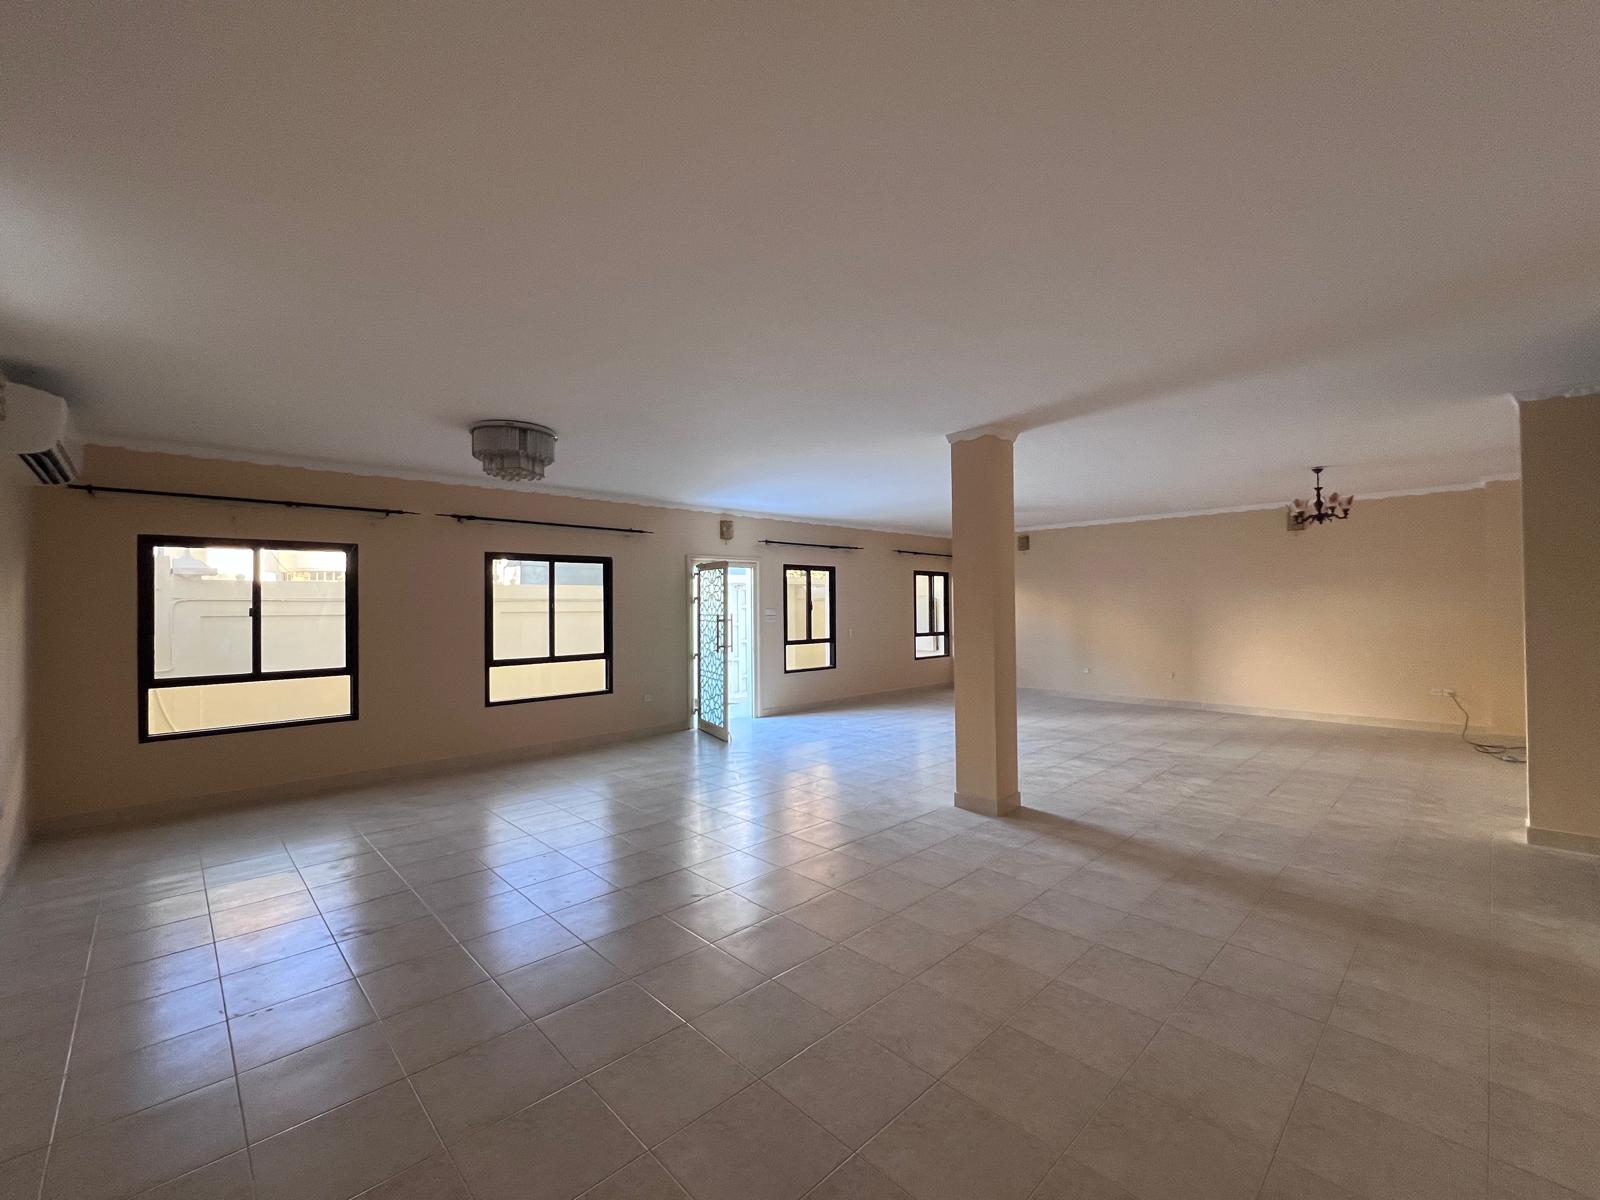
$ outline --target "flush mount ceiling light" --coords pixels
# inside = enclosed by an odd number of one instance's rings
[[[1347,519],[1354,502],[1354,496],[1340,497],[1339,492],[1332,492],[1326,502],[1323,497],[1323,487],[1321,481],[1322,466],[1312,467],[1315,478],[1314,501],[1309,506],[1304,499],[1296,498],[1290,508],[1289,517],[1293,528],[1303,528],[1310,525],[1320,525],[1330,521]]]
[[[476,423],[471,427],[472,453],[481,463],[484,473],[493,478],[516,482],[537,481],[544,478],[546,468],[553,462],[557,435],[545,425],[513,420],[491,420]]]

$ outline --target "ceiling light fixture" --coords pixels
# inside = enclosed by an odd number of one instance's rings
[[[1315,477],[1315,498],[1309,506],[1305,500],[1296,498],[1290,507],[1289,517],[1293,528],[1302,528],[1314,524],[1319,525],[1329,521],[1347,519],[1355,499],[1352,495],[1341,498],[1339,492],[1334,492],[1324,501],[1321,474],[1325,467],[1312,467]]]
[[[546,468],[554,461],[556,436],[553,430],[543,425],[513,420],[492,420],[475,423],[471,428],[472,455],[481,463],[484,473],[493,478],[515,482],[539,481],[544,478]]]

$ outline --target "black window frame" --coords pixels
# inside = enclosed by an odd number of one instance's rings
[[[783,596],[784,673],[807,673],[835,669],[838,664],[837,629],[837,571],[834,566],[795,564],[783,564],[782,592]],[[805,609],[807,638],[791,639],[789,635],[789,591],[787,575],[791,571],[806,571],[806,602]],[[811,590],[812,584],[810,572],[821,571],[828,573],[829,613],[829,636],[825,638],[811,637],[813,610]],[[825,644],[829,646],[829,662],[826,666],[789,668],[788,648],[792,646]]]
[[[357,544],[299,540],[142,534],[137,536],[137,679],[138,741],[148,743],[353,721],[359,719],[359,619],[358,548]],[[248,673],[232,673],[156,679],[155,672],[154,619],[154,551],[159,547],[199,548],[222,547],[250,549],[255,555],[250,606],[252,670]],[[345,663],[341,667],[272,671],[261,671],[262,608],[260,554],[262,550],[341,551],[346,555],[345,584]],[[245,683],[344,676],[350,679],[350,712],[346,714],[169,733],[149,732],[149,695],[152,690],[180,687]]]
[[[485,641],[484,696],[486,708],[608,695],[614,693],[613,580],[613,558],[606,556],[491,551],[485,553],[484,571],[485,585],[484,601]],[[549,567],[548,644],[552,651],[556,650],[555,627],[556,608],[555,567],[557,563],[600,564],[602,568],[604,651],[600,654],[557,655],[496,659],[494,653],[494,564],[496,560],[545,563]],[[605,667],[605,685],[603,689],[553,695],[497,700],[492,699],[490,681],[493,668],[498,667],[603,660]]]
[[[927,661],[951,657],[951,616],[950,575],[949,571],[915,570],[913,574],[913,605],[914,613],[913,652],[915,661]],[[932,577],[942,578],[944,582],[942,591],[943,629],[942,633],[932,630],[933,618],[936,611],[933,601]],[[945,640],[943,652],[936,654],[919,654],[916,647],[917,639],[923,637],[941,637]],[[916,583],[919,577],[926,577],[930,580],[928,591],[929,600],[927,613],[917,612]],[[925,615],[930,629],[923,631],[917,627]]]

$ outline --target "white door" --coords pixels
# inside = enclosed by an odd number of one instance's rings
[[[728,562],[719,561],[697,564],[695,570],[696,590],[696,663],[698,728],[727,742],[730,736],[728,710]]]

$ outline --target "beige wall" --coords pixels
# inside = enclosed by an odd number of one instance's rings
[[[22,480],[32,478],[14,461],[0,462],[0,888],[20,854],[26,831],[26,798],[27,764],[25,723],[29,712],[26,673],[28,572],[27,561],[29,499],[34,489]]]
[[[1600,851],[1600,593],[1600,495],[1595,486],[1595,458],[1600,446],[1600,399],[1600,395],[1535,401],[1519,405],[1524,496],[1524,515],[1530,838],[1568,845],[1562,835],[1578,837],[1583,848]]]
[[[760,608],[781,611],[781,567],[786,561],[838,567],[839,666],[832,671],[784,675],[780,626],[757,619],[759,695],[763,711],[803,708],[855,696],[950,683],[950,661],[913,659],[913,570],[934,560],[896,555],[895,548],[946,550],[947,540],[737,517],[735,541],[718,540],[718,515],[491,489],[167,456],[96,447],[90,451],[86,478],[104,485],[303,499],[419,510],[423,515],[382,519],[351,514],[38,490],[33,637],[39,648],[32,741],[35,818],[44,826],[113,810],[441,760],[686,725],[689,717],[688,559],[695,554],[757,560]],[[360,720],[349,723],[239,733],[143,745],[136,741],[134,538],[139,534],[350,541],[359,545]],[[483,556],[486,551],[595,554],[614,557],[615,692],[611,695],[485,709],[483,698]],[[646,528],[651,537],[447,521],[437,512],[461,512]],[[760,538],[862,545],[860,552],[761,546]]]
[[[1459,717],[1448,698],[1430,696],[1431,687],[1456,688],[1478,728],[1520,733],[1522,722],[1522,668],[1515,482],[1471,490],[1358,502],[1350,521],[1290,534],[1282,509],[1081,527],[1032,534],[1032,550],[1018,555],[1019,684],[1027,688],[1401,723],[1450,724]]]

